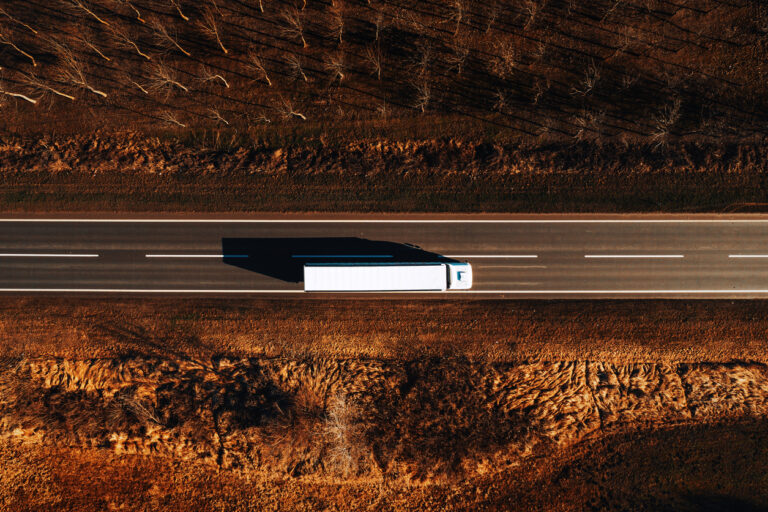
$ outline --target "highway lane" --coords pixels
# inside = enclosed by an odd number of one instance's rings
[[[708,218],[552,218],[546,217],[493,219],[476,216],[457,219],[438,217],[419,219],[364,217],[353,219],[310,217],[299,218],[219,220],[205,219],[145,220],[0,219],[0,293],[95,293],[129,295],[182,293],[227,296],[234,294],[301,294],[302,284],[270,271],[270,261],[252,264],[281,239],[304,240],[301,250],[328,255],[350,249],[334,240],[352,239],[413,244],[429,252],[473,263],[475,284],[471,292],[451,292],[443,296],[476,295],[487,297],[768,297],[768,217]],[[306,246],[306,241],[323,237],[322,243]]]

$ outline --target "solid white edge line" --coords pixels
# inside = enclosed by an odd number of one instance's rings
[[[170,254],[145,254],[145,258],[218,258],[222,259],[227,258],[247,258],[247,255],[225,255],[221,254],[213,255],[192,255]]]
[[[490,268],[507,268],[512,269],[531,268],[535,268],[544,269],[549,268],[545,265],[489,265],[478,263],[478,266],[485,269]]]
[[[558,223],[641,223],[732,223],[736,222],[747,223],[768,223],[768,218],[762,219],[623,219],[356,219],[222,219],[90,219],[76,218],[70,219],[0,218],[0,222],[79,223],[353,223],[426,223],[474,223],[501,224],[530,223],[535,224]]]
[[[49,292],[72,293],[80,292],[81,293],[181,293],[186,294],[190,293],[211,294],[244,294],[267,293],[305,293],[304,290],[254,290],[210,289],[126,289],[72,288],[0,288],[0,293],[5,292],[40,292],[45,293]]]
[[[31,253],[0,253],[0,257],[33,257],[56,258],[94,258],[99,257],[99,254],[53,254]]]
[[[444,257],[455,258],[472,258],[477,259],[481,258],[498,259],[533,259],[538,258],[538,255],[444,255]]]
[[[604,259],[627,258],[637,259],[640,258],[684,258],[684,255],[677,255],[679,254],[671,255],[602,255],[585,254],[583,258],[594,259]]]
[[[687,290],[521,290],[448,290],[444,292],[427,291],[355,292],[316,292],[320,293],[331,293],[345,295],[352,293],[377,294],[480,294],[508,294],[529,295],[546,294],[559,295],[578,294],[607,295],[619,295],[636,294],[640,295],[657,294],[661,295],[678,294],[692,295],[709,294],[733,294],[768,294],[768,289],[735,289]],[[144,293],[153,294],[157,293],[200,294],[302,294],[313,295],[303,290],[238,290],[226,289],[222,290],[204,289],[109,289],[87,288],[80,289],[58,288],[0,288],[0,293],[9,292],[74,293]]]
[[[768,294],[768,289],[708,289],[703,290],[471,290],[465,293],[486,294],[550,294],[555,295],[578,294],[609,295],[613,294],[617,295],[638,294],[684,294],[688,295],[705,294]],[[460,293],[457,290],[449,293]]]

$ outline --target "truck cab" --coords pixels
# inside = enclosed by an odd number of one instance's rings
[[[473,278],[471,265],[468,263],[450,263],[447,265],[448,269],[448,289],[470,289],[472,286],[472,282]]]

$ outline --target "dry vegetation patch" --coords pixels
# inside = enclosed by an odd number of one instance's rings
[[[697,511],[707,507],[724,510],[762,510],[768,503],[764,478],[768,464],[765,421],[676,426],[644,432],[632,431],[580,444],[556,456],[529,460],[516,468],[459,482],[431,485],[405,486],[349,479],[343,483],[321,478],[272,479],[242,471],[220,470],[212,466],[180,462],[160,456],[117,455],[109,451],[35,446],[12,442],[0,445],[0,464],[4,485],[0,487],[0,504],[7,510],[41,511],[52,510],[87,512],[109,509],[184,511],[248,510],[287,511],[335,510],[406,511],[445,509],[458,510],[582,511],[586,510]]]
[[[552,143],[545,146],[524,146],[511,142],[443,137],[412,141],[387,140],[380,135],[366,141],[354,136],[317,144],[280,138],[271,142],[253,143],[247,136],[233,132],[183,140],[152,138],[133,132],[118,135],[101,132],[88,136],[0,137],[0,211],[453,211],[606,212],[649,211],[749,211],[764,208],[766,149],[760,143],[676,143],[663,152],[643,144]],[[463,126],[457,119],[452,125]]]
[[[531,455],[548,454],[589,438],[628,428],[655,427],[682,422],[764,417],[768,411],[768,375],[763,364],[660,365],[651,363],[632,365],[580,362],[501,364],[478,363],[463,359],[421,359],[413,361],[248,359],[181,360],[134,358],[98,360],[17,360],[5,365],[1,376],[0,429],[4,438],[51,446],[108,449],[116,454],[158,455],[281,476],[323,475],[342,478],[363,477],[434,483],[451,476],[471,477],[512,467]]]
[[[442,300],[419,302],[408,300],[339,300],[189,299],[181,302],[170,299],[126,299],[72,298],[68,299],[0,297],[0,324],[3,329],[0,354],[11,357],[82,359],[91,357],[108,358],[134,355],[212,358],[217,356],[264,357],[410,360],[425,357],[465,357],[477,361],[506,362],[589,360],[620,364],[633,363],[728,362],[740,360],[768,363],[765,340],[768,330],[768,303],[761,301],[676,301],[654,300],[556,301]]]
[[[244,2],[233,0],[59,0],[52,2],[7,0],[0,11],[0,130],[2,141],[0,210],[77,210],[272,211],[294,210],[501,211],[719,211],[763,204],[766,100],[766,9],[760,0],[665,2],[527,0],[519,4],[466,0],[431,2]]]
[[[683,481],[661,469],[650,471],[645,454],[678,435],[699,431],[700,452],[677,445],[681,460],[750,481],[735,467],[722,468],[708,453],[718,450],[705,429],[722,432],[723,442],[745,447],[744,455],[759,466],[764,457],[751,443],[748,423],[762,424],[768,412],[768,375],[764,350],[763,302],[657,301],[410,302],[406,300],[327,303],[268,300],[191,300],[182,304],[171,300],[0,299],[0,321],[4,331],[0,369],[1,504],[8,510],[95,510],[117,506],[146,510],[219,509],[312,510],[316,508],[418,510],[433,508],[550,510],[560,495],[562,508],[580,511],[620,496],[618,503],[687,503],[683,494],[706,480],[702,469],[689,471]],[[659,477],[670,496],[662,496],[630,475],[641,468]],[[718,475],[723,486],[742,497],[744,485]]]

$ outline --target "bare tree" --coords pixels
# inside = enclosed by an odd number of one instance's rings
[[[179,121],[176,115],[169,111],[164,111],[159,114],[159,118],[170,124],[176,125],[183,128],[186,128],[186,125]]]
[[[185,92],[189,92],[188,88],[178,81],[175,71],[164,63],[162,62],[157,62],[153,67],[151,72],[149,89],[153,91],[158,91],[165,90],[168,96],[174,88]]]
[[[339,53],[327,55],[323,63],[324,68],[331,76],[331,81],[335,81],[337,79],[341,82],[345,79],[344,70],[345,65],[343,53],[337,52]]]
[[[376,108],[376,112],[378,113],[381,118],[386,119],[389,115],[389,109],[387,103],[383,100]]]
[[[364,54],[364,57],[371,70],[371,74],[376,75],[377,80],[381,80],[382,64],[382,55],[380,49],[381,48],[376,47],[367,47]]]
[[[104,54],[93,41],[93,37],[86,31],[80,31],[73,35],[73,40],[89,48],[102,58],[107,61],[111,61],[111,58]]]
[[[304,36],[304,27],[301,13],[295,8],[287,8],[281,12],[280,17],[284,23],[282,26],[282,33],[284,36],[300,40],[304,48],[309,47]]]
[[[423,41],[418,44],[418,52],[414,60],[415,71],[420,78],[428,72],[430,63],[432,58],[432,50],[430,44],[427,42]]]
[[[13,22],[23,26],[29,30],[33,33],[37,35],[38,31],[33,28],[29,25],[10,15],[4,8],[0,8],[0,16],[4,16]]]
[[[578,129],[573,138],[578,141],[592,140],[599,140],[602,133],[602,125],[604,118],[604,113],[600,112],[595,113],[587,110],[582,110],[581,113],[574,118],[574,123]]]
[[[398,8],[393,17],[394,21],[405,30],[410,31],[418,31],[424,28],[424,26],[419,20],[411,8]]]
[[[109,31],[117,46],[123,48],[134,51],[138,55],[148,60],[151,60],[151,56],[143,52],[136,43],[131,38],[126,29],[119,27],[114,27]]]
[[[9,97],[18,98],[28,102],[32,104],[37,104],[38,100],[30,97],[26,95],[8,90],[1,78],[0,80],[0,94]]]
[[[619,31],[619,36],[618,43],[614,52],[611,57],[615,57],[622,53],[628,53],[629,50],[636,41],[638,39],[633,35],[634,29],[629,26],[623,26]]]
[[[373,40],[378,41],[381,33],[385,25],[385,21],[383,13],[379,11],[374,19],[375,35]]]
[[[290,53],[286,58],[286,63],[288,67],[289,75],[295,80],[301,79],[305,82],[308,82],[308,78],[304,71],[300,58],[297,54]]]
[[[140,23],[145,24],[146,22],[142,17],[140,11],[134,6],[130,0],[111,0],[111,2],[117,5],[122,7],[126,7],[131,10],[135,14],[136,18]]]
[[[600,77],[600,68],[592,60],[585,69],[585,73],[578,87],[574,87],[570,90],[572,95],[580,95],[585,96],[591,92],[595,87]]]
[[[86,75],[84,66],[69,47],[62,43],[50,39],[49,44],[60,60],[60,66],[59,70],[60,78],[65,82],[75,86],[83,88],[96,95],[106,98],[108,94],[92,86],[89,82]]]
[[[532,101],[533,105],[537,105],[543,96],[551,87],[551,83],[549,77],[545,78],[547,79],[543,80],[537,78],[533,87],[534,95]]]
[[[217,109],[209,108],[209,112],[211,119],[215,121],[226,125],[229,126],[230,123],[223,117]]]
[[[507,79],[513,75],[518,64],[517,59],[516,51],[511,41],[502,41],[497,44],[497,54],[492,61],[493,72],[499,77]]]
[[[170,0],[171,5],[174,7],[182,19],[187,22],[191,19],[185,15],[181,8],[180,1],[181,0]]]
[[[257,78],[266,81],[268,86],[273,86],[265,66],[261,58],[256,54],[254,50],[250,50],[248,54],[248,66],[257,76]]]
[[[656,9],[657,5],[657,1],[655,0],[643,0],[641,1],[642,5],[649,14],[651,13]]]
[[[465,8],[462,0],[451,0],[449,14],[448,19],[454,23],[455,23],[454,36],[458,34],[463,19]]]
[[[506,111],[507,105],[507,98],[505,92],[502,90],[497,89],[493,96],[495,100],[494,103],[493,110],[503,113]]]
[[[221,39],[221,32],[215,16],[212,10],[206,9],[199,25],[203,33],[216,42],[225,54],[229,53],[228,49],[224,45]]]
[[[215,10],[218,14],[220,17],[224,18],[224,16],[221,10],[218,5],[217,0],[209,0],[210,2],[213,6]]]
[[[145,424],[150,423],[162,426],[163,424],[157,413],[156,408],[151,403],[147,403],[132,393],[123,392],[115,395],[114,400],[114,407],[111,412],[112,417],[112,421],[117,421],[121,414],[120,408],[122,410],[122,414],[126,413]]]
[[[465,63],[469,55],[470,50],[468,44],[464,41],[455,37],[450,45],[451,52],[446,56],[446,61],[451,69],[456,69],[457,75],[461,75]]]
[[[271,123],[271,119],[268,118],[263,112],[259,112],[259,113],[255,115],[250,112],[244,112],[240,115],[246,119],[249,124],[260,123],[268,124]]]
[[[92,17],[102,24],[108,26],[110,25],[110,23],[101,18],[88,6],[84,0],[64,0],[66,5],[75,11],[82,12]]]
[[[628,89],[631,87],[639,80],[640,76],[639,74],[632,74],[626,73],[622,75],[621,84],[622,82],[622,89]]]
[[[536,131],[538,136],[542,138],[551,133],[555,125],[555,120],[551,116],[547,115],[541,120],[540,125]]]
[[[333,2],[329,10],[330,12],[330,31],[332,36],[337,39],[339,44],[343,43],[344,21],[344,13],[345,7],[342,1],[338,0]]]
[[[414,89],[416,90],[416,94],[413,106],[418,109],[423,113],[425,112],[431,102],[432,96],[431,87],[427,76],[425,75],[418,78],[413,84]]]
[[[12,40],[4,28],[0,26],[0,44],[4,45],[9,46],[25,57],[29,59],[34,67],[36,67],[37,63],[34,57],[29,53],[23,50],[16,45]]]
[[[187,56],[191,57],[190,53],[180,46],[176,36],[169,31],[159,20],[155,19],[150,22],[156,43],[162,48],[169,50],[177,49]]]
[[[133,85],[146,95],[150,95],[150,91],[144,86],[138,82],[133,79],[132,76],[128,75],[129,74],[124,74],[123,78],[129,83]]]
[[[306,116],[296,110],[290,100],[288,100],[280,96],[279,101],[275,108],[284,118],[288,118],[297,117],[303,120],[307,120]]]
[[[654,128],[651,135],[651,140],[655,142],[655,147],[659,148],[667,145],[671,127],[678,122],[680,115],[680,111],[682,104],[680,98],[676,98],[672,104],[667,105],[657,114],[653,118],[653,122]]]
[[[321,434],[326,445],[324,466],[345,477],[356,474],[360,471],[360,463],[365,458],[364,437],[357,419],[358,414],[356,404],[343,395],[336,395],[330,400]]]
[[[537,17],[546,5],[546,0],[524,0],[523,5],[523,9],[528,15],[528,20],[523,28],[527,30],[535,21]]]
[[[27,74],[21,72],[20,76],[23,83],[41,97],[47,94],[51,94],[66,98],[72,101],[76,99],[75,97],[57,89],[42,79],[31,73]]]
[[[200,66],[200,70],[198,75],[198,79],[203,82],[207,83],[219,81],[227,88],[231,87],[230,86],[227,80],[220,74],[215,73],[203,64]]]
[[[612,13],[616,11],[621,4],[623,0],[613,0],[612,4],[602,17],[601,21],[605,21]]]
[[[493,1],[488,9],[485,26],[486,26],[485,31],[486,34],[489,33],[492,28],[498,17],[499,11],[499,4],[495,1]]]

